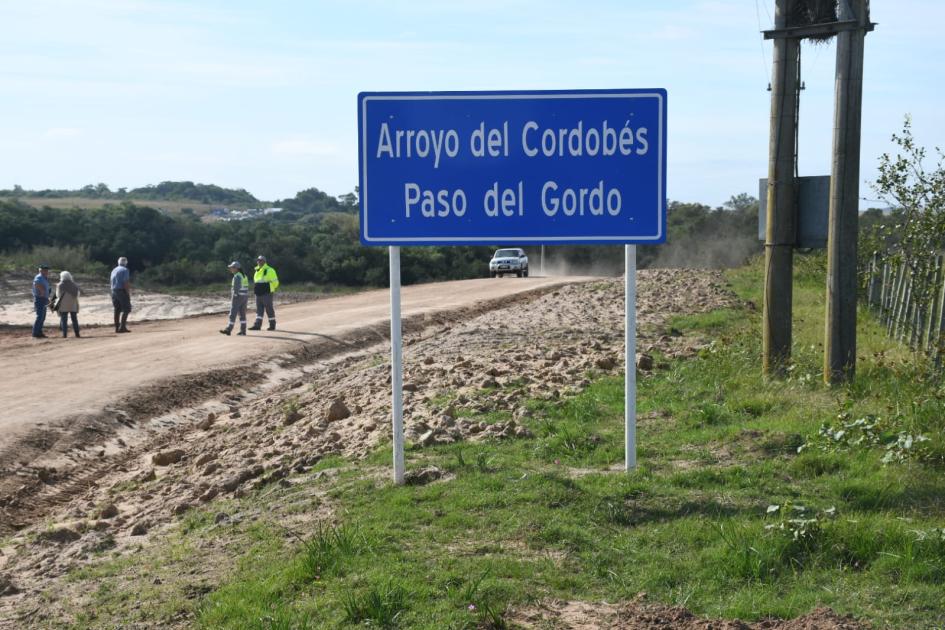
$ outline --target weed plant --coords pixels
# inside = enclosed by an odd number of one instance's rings
[[[404,589],[391,580],[381,585],[374,585],[361,592],[349,592],[342,597],[342,604],[346,621],[350,623],[387,628],[395,627],[399,617],[404,610],[407,594]]]

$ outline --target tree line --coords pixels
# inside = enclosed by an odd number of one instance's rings
[[[166,181],[159,184],[130,189],[122,188],[112,191],[104,182],[94,185],[90,184],[76,190],[60,189],[27,190],[17,185],[12,189],[0,190],[0,198],[14,199],[22,197],[37,198],[79,198],[121,201],[125,200],[180,201],[190,201],[207,204],[254,206],[263,203],[245,189],[230,189],[210,184],[201,184],[188,181]]]
[[[250,207],[280,207],[285,211],[274,219],[284,221],[311,220],[311,215],[327,212],[357,212],[357,190],[338,197],[332,196],[315,188],[305,189],[292,198],[270,202],[260,200],[244,189],[225,188],[211,184],[202,184],[189,181],[165,181],[158,184],[129,189],[123,187],[113,191],[104,183],[90,184],[78,189],[55,189],[27,190],[16,184],[12,189],[0,189],[0,199],[17,199],[21,198],[48,199],[76,198],[102,200],[103,204],[115,201],[167,201],[190,202],[212,205]]]
[[[91,260],[110,267],[120,255],[127,256],[137,279],[150,285],[199,285],[226,280],[225,265],[233,259],[249,266],[259,253],[267,256],[285,283],[306,282],[355,286],[383,286],[387,280],[387,249],[361,246],[358,237],[358,217],[355,213],[329,212],[320,214],[318,221],[255,220],[205,223],[191,217],[171,217],[151,208],[126,202],[93,210],[35,207],[16,201],[0,199],[0,253],[22,252],[38,247],[84,248]],[[405,283],[479,276],[488,257],[488,248],[406,248],[402,261],[403,278]]]
[[[123,201],[92,210],[34,207],[13,199],[0,199],[0,252],[22,252],[38,247],[82,248],[91,260],[109,267],[119,255],[127,256],[138,280],[158,288],[162,285],[198,285],[225,280],[225,264],[234,259],[249,265],[259,253],[267,256],[285,283],[305,282],[359,287],[387,285],[387,248],[362,246],[359,242],[357,196],[353,193],[337,199],[313,187],[282,203],[283,211],[260,219],[205,223],[191,215],[170,216],[147,206]],[[668,209],[668,244],[638,247],[639,267],[666,265],[725,266],[741,264],[747,257],[762,250],[757,238],[757,199],[740,194],[718,209],[702,204],[671,202]],[[402,279],[404,283],[484,277],[493,247],[407,247],[402,249]],[[546,264],[557,272],[612,274],[623,272],[623,248],[619,246],[549,246]],[[526,247],[532,272],[538,273],[539,247]],[[517,245],[513,243],[497,243],[496,247]]]

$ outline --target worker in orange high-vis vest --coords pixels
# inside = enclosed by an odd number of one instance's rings
[[[276,330],[276,320],[273,302],[273,296],[279,285],[278,277],[274,269],[268,265],[265,257],[261,255],[257,257],[254,278],[254,292],[256,299],[256,320],[250,330],[261,330],[264,310],[268,318],[269,325],[268,330]]]

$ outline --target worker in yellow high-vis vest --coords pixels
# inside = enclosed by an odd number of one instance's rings
[[[273,296],[279,285],[278,277],[274,269],[268,265],[265,257],[261,255],[257,257],[254,278],[254,292],[256,299],[256,320],[250,330],[261,330],[264,310],[268,318],[269,325],[268,330],[276,330],[276,320],[273,302]]]

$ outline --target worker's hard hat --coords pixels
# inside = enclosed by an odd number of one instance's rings
[[[241,268],[241,264],[237,261],[232,261],[228,266],[228,268],[234,268],[239,269]]]

